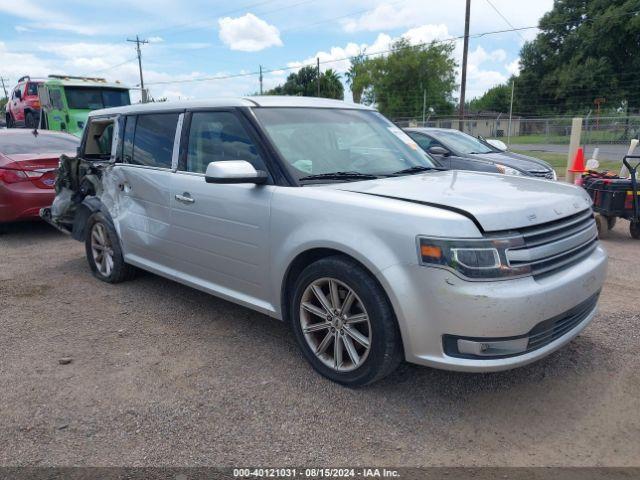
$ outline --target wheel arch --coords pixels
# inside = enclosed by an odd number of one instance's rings
[[[96,197],[85,198],[78,207],[75,214],[72,231],[72,238],[73,238],[79,241],[85,241],[87,222],[90,216],[97,212],[101,212],[113,225],[113,220],[106,206]]]
[[[287,323],[290,319],[290,308],[291,296],[293,292],[293,284],[303,270],[309,265],[321,259],[333,256],[339,256],[354,262],[368,273],[378,285],[384,294],[387,301],[397,320],[395,309],[388,293],[380,281],[375,272],[364,263],[352,255],[339,249],[331,247],[314,247],[305,250],[297,254],[289,264],[286,270],[281,284],[280,295],[281,311],[282,319]],[[401,337],[402,339],[402,329],[399,329]]]

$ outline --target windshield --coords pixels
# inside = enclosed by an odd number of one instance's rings
[[[16,134],[12,134],[6,133],[0,136],[0,152],[7,155],[20,154],[62,153],[75,153],[76,149],[80,145],[80,140],[70,135],[68,136],[48,135],[41,132],[36,136],[31,134],[26,134],[22,133]]]
[[[305,108],[255,108],[254,112],[264,128],[286,162],[288,168],[297,179],[312,175],[318,175],[337,172],[347,172],[378,176],[389,175],[399,171],[413,167],[435,167],[434,162],[416,144],[411,138],[377,112],[351,109]]]
[[[493,153],[495,151],[474,137],[462,132],[454,130],[448,131],[430,131],[429,134],[435,138],[448,148],[462,154],[485,153]]]
[[[126,105],[130,105],[129,92],[125,89],[113,89],[89,87],[64,87],[68,107],[71,109],[80,109],[93,110]]]

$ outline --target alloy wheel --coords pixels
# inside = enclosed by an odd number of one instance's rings
[[[91,250],[95,265],[99,273],[105,277],[109,277],[114,267],[113,254],[114,256],[113,248],[106,229],[103,224],[98,222],[93,225],[91,232]]]
[[[355,370],[364,363],[371,349],[372,330],[368,314],[362,302],[353,289],[344,283],[334,278],[320,278],[309,284],[302,295],[299,310],[300,323],[304,337],[311,350],[324,365],[339,372],[345,372]]]

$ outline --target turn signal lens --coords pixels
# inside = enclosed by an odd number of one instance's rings
[[[420,248],[421,248],[421,254],[423,259],[428,258],[438,260],[442,258],[442,250],[439,246],[427,245],[422,244]]]
[[[6,184],[10,184],[17,183],[30,180],[29,179],[24,171],[18,170],[8,169],[4,169],[0,168],[0,180]]]

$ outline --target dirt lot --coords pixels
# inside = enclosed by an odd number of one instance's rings
[[[631,241],[624,221],[605,244],[610,254],[610,272],[597,319],[573,343],[537,364],[507,372],[479,375],[446,372],[406,365],[389,379],[362,390],[348,390],[324,380],[307,367],[283,323],[147,273],[128,283],[110,287],[90,276],[82,245],[40,224],[20,225],[0,238],[0,465],[173,465],[272,465],[355,465],[419,466],[428,465],[574,465],[640,465],[640,242]],[[73,359],[68,365],[58,363],[64,356]]]

